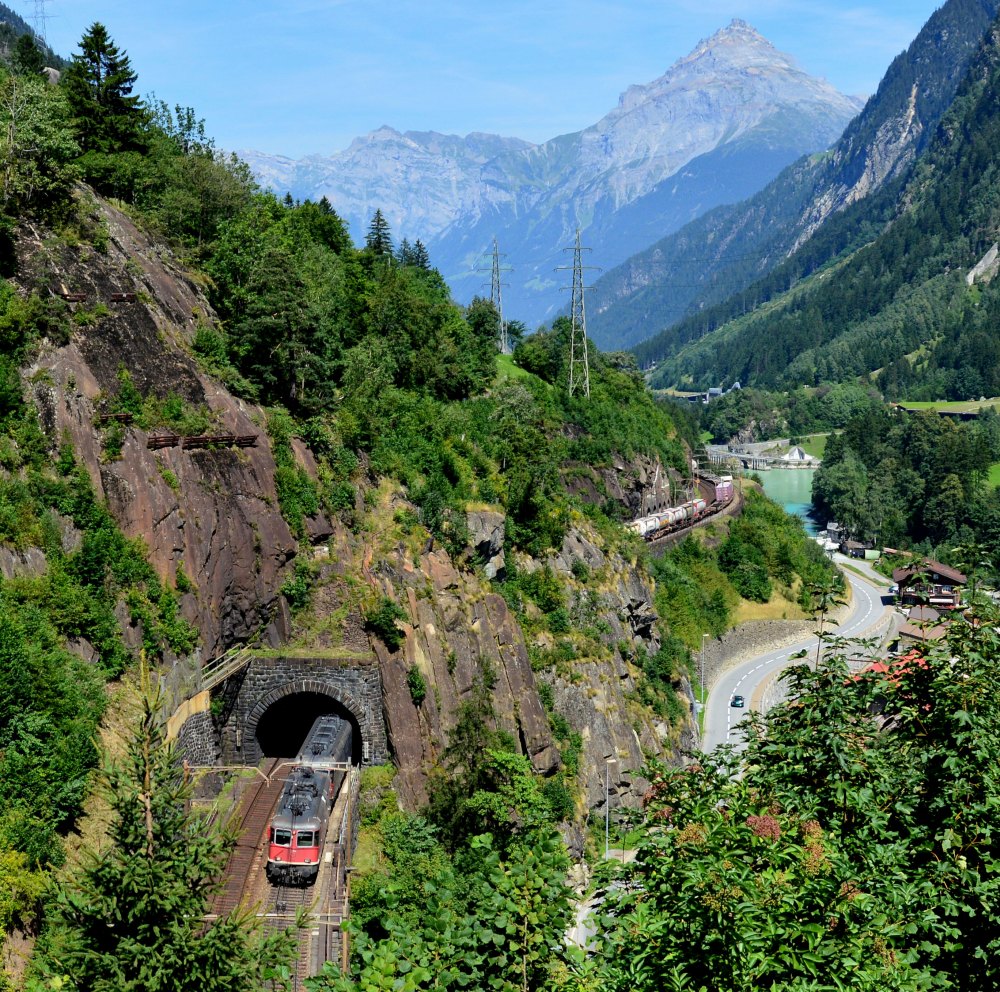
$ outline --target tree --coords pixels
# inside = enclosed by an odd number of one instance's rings
[[[366,249],[372,254],[380,258],[391,259],[393,255],[393,248],[390,227],[379,207],[375,212],[370,223],[365,242]]]
[[[27,76],[37,76],[44,67],[44,57],[41,51],[37,46],[30,34],[23,34],[18,37],[12,57],[12,66],[17,74]]]
[[[143,699],[141,719],[121,763],[106,766],[104,786],[110,807],[109,844],[88,853],[82,872],[64,878],[51,908],[51,921],[36,960],[37,973],[67,989],[131,992],[175,992],[265,987],[288,988],[295,940],[294,929],[264,937],[248,914],[237,912],[206,923],[207,898],[216,890],[231,842],[199,816],[186,811],[192,788],[172,749],[165,744],[154,701],[147,694]]]
[[[819,665],[824,634],[824,624],[828,615],[833,609],[845,605],[843,597],[843,581],[839,576],[835,576],[821,582],[815,583],[809,587],[809,593],[813,603],[813,611],[817,616],[819,624],[816,661],[817,670]]]
[[[102,23],[94,22],[80,41],[81,49],[65,72],[63,82],[75,124],[78,140],[84,152],[110,153],[142,149],[143,133],[147,119],[140,98],[131,94],[138,75],[132,70],[128,55],[117,48]]]
[[[67,107],[62,94],[48,86],[42,78],[12,75],[0,80],[0,212],[11,214],[55,200],[67,191],[73,180],[72,160],[80,152],[67,127]]]

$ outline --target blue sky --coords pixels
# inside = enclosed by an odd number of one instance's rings
[[[300,156],[342,150],[353,138],[386,123],[401,130],[484,131],[539,141],[589,126],[610,110],[629,84],[649,82],[734,17],[746,19],[777,47],[793,55],[807,72],[826,78],[845,93],[871,94],[892,58],[905,48],[941,0],[666,0],[496,0],[198,0],[47,0],[47,38],[56,51],[70,55],[88,24],[100,19],[130,56],[139,77],[138,92],[196,109],[220,147]],[[30,22],[36,7],[34,0],[6,0]]]

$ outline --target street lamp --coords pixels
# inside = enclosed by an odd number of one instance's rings
[[[610,768],[610,764],[617,764],[616,758],[607,758],[606,763],[605,788],[605,859],[608,859],[609,847],[609,822],[610,806],[609,802]]]

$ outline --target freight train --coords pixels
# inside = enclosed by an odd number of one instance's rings
[[[626,524],[626,528],[647,540],[654,540],[689,526],[727,505],[732,501],[735,492],[731,475],[718,478],[702,475],[702,481],[712,488],[713,498],[711,502],[703,496],[634,520]]]
[[[349,722],[336,716],[320,716],[313,724],[286,781],[268,831],[266,876],[273,885],[310,885],[316,881],[330,811],[345,776],[352,752],[352,728]]]

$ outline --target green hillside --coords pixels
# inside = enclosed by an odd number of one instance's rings
[[[1000,392],[1000,352],[993,331],[998,285],[988,274],[970,288],[965,275],[987,252],[1000,231],[1000,198],[996,193],[1000,120],[995,99],[1000,80],[997,28],[992,29],[953,104],[907,182],[882,192],[832,221],[814,241],[818,245],[844,233],[846,244],[838,259],[799,282],[792,261],[776,270],[771,279],[786,279],[784,293],[770,305],[725,324],[662,365],[656,377],[661,383],[736,380],[778,388],[871,376],[888,398],[969,400]]]

